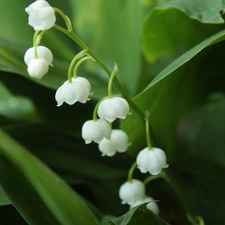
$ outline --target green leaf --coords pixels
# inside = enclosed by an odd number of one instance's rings
[[[76,224],[80,225],[85,224],[99,224],[97,220],[78,194],[77,194],[41,162],[39,160],[29,153],[20,145],[5,133],[0,130],[0,160],[1,158],[0,181],[2,186],[12,202],[18,210],[28,222],[30,224],[61,224],[63,225]],[[31,210],[33,205],[34,209]]]
[[[193,11],[183,10],[175,4],[167,4],[164,6],[158,7],[151,11],[144,21],[143,28],[143,32],[142,47],[145,57],[151,62],[156,60],[160,57],[170,55],[176,56],[180,55],[184,52],[202,41],[209,36],[210,36],[222,29],[224,26],[218,25],[205,24],[195,18],[191,17],[190,13]],[[188,5],[191,1],[186,1]],[[185,1],[182,1],[182,4],[185,4]]]
[[[205,97],[204,90],[200,93],[198,88],[202,83],[203,79],[196,79],[197,75],[202,73],[200,69],[205,64],[204,53],[201,51],[211,45],[224,40],[225,35],[225,31],[221,31],[197,45],[177,59],[166,68],[148,85],[144,91],[134,98],[134,101],[142,111],[148,110],[150,113],[150,121],[153,132],[151,132],[152,138],[154,140],[153,144],[161,147],[167,150],[170,155],[171,153],[171,160],[176,148],[175,149],[176,137],[176,131],[177,123],[194,108],[199,106]],[[133,112],[126,120],[122,121],[122,127],[128,134],[132,145],[129,149],[129,152],[136,155],[140,150],[146,146],[145,135],[145,130],[143,121]]]
[[[212,164],[225,168],[225,141],[224,137],[225,129],[225,120],[224,116],[225,112],[225,97],[223,93],[215,93],[210,96],[207,104],[200,110],[196,112],[193,118],[188,119],[188,123],[183,122],[188,125],[183,126],[182,133],[182,137],[184,144],[187,148],[186,151],[190,154],[196,157],[206,161]]]
[[[148,224],[155,225],[170,225],[167,223],[155,214],[146,208],[147,203],[146,205],[146,203],[139,206],[133,208],[124,215],[116,219],[113,220],[108,224],[113,225],[122,225],[120,224],[127,225],[137,225],[135,224],[144,225]]]
[[[5,193],[1,186],[0,187],[0,206],[8,205],[11,204],[10,200],[9,199]]]
[[[5,118],[16,119],[21,119],[30,118],[28,117],[32,115],[32,119],[35,119],[35,109],[34,105],[30,99],[20,96],[16,96],[11,93],[1,81],[0,82],[0,115],[7,117]]]
[[[205,1],[197,0],[191,0],[187,1],[183,0],[184,1],[177,0],[173,0],[164,5],[165,6],[175,7],[183,11],[192,18],[196,19],[204,23],[210,23],[215,24],[224,22],[219,12],[220,10],[225,8],[225,4],[224,0],[203,0]]]

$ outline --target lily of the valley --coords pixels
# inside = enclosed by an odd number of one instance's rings
[[[28,6],[25,10],[29,15],[28,21],[29,25],[33,27],[35,31],[36,30],[45,30],[49,29],[55,24],[56,18],[54,9],[50,6],[48,2],[44,0],[38,0]]]
[[[130,109],[128,102],[123,98],[119,97],[111,97],[113,98],[108,98],[104,100],[99,104],[98,111],[98,116],[102,119],[104,119],[108,121],[109,122],[113,122],[116,118],[125,119]]]
[[[99,144],[99,149],[102,153],[102,156],[112,156],[116,154],[116,152],[117,152],[121,153],[126,151],[129,145],[129,142],[127,134],[123,131],[121,130],[113,129],[111,133],[110,139],[108,139],[104,138]]]
[[[109,139],[110,139],[111,132],[111,128],[109,124],[109,123],[104,120],[99,119],[97,120],[89,120],[84,123],[82,127],[82,137],[85,141],[86,144],[88,144],[92,142],[100,143],[104,138]]]
[[[140,151],[137,157],[137,160],[136,160],[138,168],[139,168],[142,173],[144,173],[148,172],[153,175],[156,175],[160,173],[163,168],[167,168],[168,167],[166,155],[164,151],[162,149],[158,148],[154,148],[150,149],[146,147],[146,148]]]
[[[122,201],[122,204],[128,204],[131,206],[133,205],[138,201],[142,200],[145,196],[145,187],[143,183],[143,182],[140,181],[135,179],[132,179],[132,181],[128,181],[126,182],[120,187],[119,192],[119,196]]]
[[[75,77],[77,78],[72,78],[72,82],[70,82],[67,80],[63,85],[59,87],[57,91],[56,90],[55,98],[57,102],[57,106],[61,106],[64,102],[70,105],[71,105],[77,102],[84,103],[86,103],[89,99],[90,94],[91,86],[90,82],[85,78],[81,77]]]
[[[31,77],[39,79],[43,77],[48,71],[49,67],[49,65],[52,65],[53,57],[52,52],[46,47],[42,46],[38,46],[36,47],[37,55],[35,55],[35,48],[33,47],[28,49],[25,54],[24,56],[24,60],[28,67],[27,69],[28,73]]]
[[[29,62],[27,72],[28,70],[28,73],[31,77],[39,79],[43,77],[48,71],[49,67],[47,61],[42,58],[36,58],[38,59],[34,59]]]
[[[141,204],[149,202],[146,206],[146,208],[150,210],[156,214],[158,215],[159,213],[159,209],[158,205],[153,198],[149,196],[145,196],[144,198],[140,199],[134,203],[134,204],[129,207],[132,208]]]
[[[37,48],[37,57],[39,58],[41,58],[45,59],[48,64],[48,65],[52,65],[53,58],[53,54],[52,53],[47,47],[43,46],[39,46],[35,47]],[[36,58],[35,55],[35,49],[36,48],[33,47],[29,48],[26,52],[24,56],[24,61],[28,66],[30,62],[30,61]]]

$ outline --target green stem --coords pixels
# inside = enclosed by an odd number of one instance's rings
[[[162,170],[161,173],[157,175],[147,177],[143,182],[145,186],[146,185],[150,182],[156,179],[163,179],[167,180],[167,177],[166,177],[164,172]]]
[[[102,98],[96,105],[93,112],[93,120],[96,121],[97,121],[98,117],[97,116],[97,111],[99,106],[101,102],[107,98],[109,97],[107,96],[103,98]]]
[[[187,213],[187,217],[191,224],[194,225],[205,225],[204,221],[201,216],[200,218],[199,216],[192,218],[194,217],[192,217],[188,214]]]
[[[72,79],[74,67],[77,61],[78,60],[87,54],[87,50],[86,49],[82,51],[75,56],[71,62],[69,67],[68,74],[68,82],[71,83],[72,83]]]
[[[137,164],[138,163],[134,162],[130,169],[128,173],[128,182],[130,182],[131,183],[133,178],[131,177],[133,177],[133,173],[137,166]]]
[[[37,31],[34,33],[33,40],[34,53],[34,57],[37,58],[38,58],[37,47],[36,40],[38,36],[41,31]]]
[[[76,78],[78,76],[77,73],[79,66],[84,62],[93,58],[91,56],[87,56],[83,58],[78,61],[75,66],[73,73],[73,77]]]
[[[57,13],[62,17],[65,22],[66,25],[69,32],[73,32],[73,29],[71,21],[68,16],[65,15],[61,10],[57,8],[53,8],[55,11]]]
[[[108,86],[108,96],[109,98],[113,98],[112,87],[114,78],[115,78],[118,72],[118,65],[115,63],[114,69],[110,77],[109,83]]]
[[[97,57],[93,51],[81,40],[72,32],[70,32],[64,28],[61,27],[57,25],[55,25],[52,27],[64,33],[65,34],[78,44],[81,48],[89,50],[88,51],[88,53],[99,65],[108,75],[109,77],[111,76],[111,72],[101,59]],[[140,109],[136,106],[127,93],[125,92],[116,76],[114,79],[114,83],[124,98],[126,99],[130,106],[141,119],[142,121],[144,117],[144,116]]]
[[[149,117],[150,115],[148,111],[145,111],[145,122],[146,132],[146,136],[147,146],[149,150],[152,150],[152,146],[150,137],[149,122]]]

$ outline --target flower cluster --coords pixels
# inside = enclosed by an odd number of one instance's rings
[[[112,95],[112,90],[113,78],[117,75],[118,69],[116,63],[114,69],[111,74],[108,86],[108,96],[101,99],[94,109],[93,116],[93,120],[88,120],[83,124],[81,133],[86,145],[92,142],[97,143],[102,156],[114,156],[117,152],[121,153],[126,152],[129,146],[129,142],[128,135],[123,131],[119,129],[112,129],[112,123],[117,119],[125,119],[130,112],[130,107],[128,103],[124,98]],[[54,26],[56,20],[55,11],[63,17],[70,35],[72,31],[72,27],[70,19],[58,9],[51,7],[47,1],[43,0],[37,0],[24,10],[29,14],[29,24],[34,28],[35,32],[33,40],[33,46],[27,50],[24,56],[24,60],[27,66],[28,74],[32,77],[40,79],[48,72],[49,68],[53,61],[53,56],[51,51],[46,47],[40,44],[44,31],[54,27],[59,29],[59,26]],[[80,65],[85,61],[91,59],[95,61],[100,61],[92,58],[93,54],[87,48],[76,55],[69,66],[68,74],[68,78],[58,89],[55,94],[55,98],[58,107],[65,103],[71,105],[75,104],[76,102],[85,103],[90,100],[91,90],[91,84],[86,78],[78,76],[77,71]],[[133,170],[137,167],[143,174],[148,172],[152,175],[158,175],[162,169],[168,167],[166,156],[164,150],[157,148],[152,148],[150,139],[149,128],[149,114],[146,112],[146,127],[147,147],[140,151],[136,158],[136,162],[131,169]],[[121,186],[119,192],[119,196],[122,200],[122,204],[127,204],[132,208],[140,204],[149,202],[146,207],[158,215],[159,209],[157,204],[151,196],[146,195],[145,186],[143,182],[132,178],[133,171],[129,175],[128,181]]]
[[[85,122],[82,128],[82,136],[86,144],[90,143],[93,141],[97,143],[102,156],[113,156],[117,152],[121,153],[126,151],[129,145],[129,142],[127,134],[124,131],[116,129],[111,129],[109,122],[113,122],[116,118],[125,118],[129,112],[129,105],[126,100],[120,97],[114,97],[110,98],[107,98],[100,102],[98,108],[97,113],[100,119],[96,119],[90,120]]]
[[[127,204],[132,208],[138,205],[149,202],[147,205],[147,209],[151,210],[152,211],[156,214],[159,214],[159,209],[157,204],[152,197],[146,195],[145,191],[145,187],[143,183],[143,182],[140,181],[135,179],[133,179],[130,181],[125,182],[120,188],[119,191],[119,196],[122,201],[122,204]]]

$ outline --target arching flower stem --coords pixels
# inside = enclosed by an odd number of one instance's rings
[[[88,51],[88,53],[99,65],[108,75],[109,76],[111,76],[111,72],[101,59],[95,55],[95,54],[82,40],[78,38],[76,34],[72,32],[70,32],[64,28],[57,25],[55,25],[52,27],[64,33],[65,34],[78,44],[81,48],[89,50]],[[116,76],[114,79],[114,83],[121,94],[128,102],[130,106],[140,118],[143,122],[144,120],[144,116],[140,109],[138,108],[125,91],[121,85]]]
[[[45,31],[41,31],[39,30],[35,32],[33,37],[33,41],[34,53],[35,58],[38,58],[37,47],[40,43]]]
[[[149,121],[150,114],[146,109],[145,114],[145,121],[146,135],[147,146],[149,150],[150,150],[154,149],[152,147],[150,136]]]
[[[61,10],[57,8],[53,8],[56,13],[57,13],[62,17],[66,24],[67,28],[69,32],[73,32],[73,29],[71,21],[68,16],[65,15]]]
[[[101,102],[107,98],[109,97],[107,96],[103,98],[96,104],[96,105],[93,112],[93,120],[96,121],[97,121],[98,117],[97,114],[98,108]]]
[[[74,70],[75,65],[78,60],[86,55],[88,51],[86,49],[77,54],[71,62],[69,67],[68,74],[68,82],[71,83],[72,83],[73,72]]]
[[[73,77],[76,78],[78,76],[77,73],[79,66],[84,62],[88,60],[93,59],[91,56],[87,56],[81,59],[77,62],[73,71]]]
[[[110,77],[110,78],[108,86],[108,98],[113,98],[112,88],[113,84],[113,81],[116,76],[118,72],[118,65],[115,63],[114,69]]]
[[[163,179],[167,181],[168,181],[168,179],[165,173],[163,172],[165,171],[161,171],[161,173],[157,175],[147,177],[143,182],[145,186],[146,185],[150,182],[157,179]]]
[[[129,170],[128,175],[128,182],[130,182],[131,184],[133,177],[133,173],[137,166],[137,164],[135,161]]]

